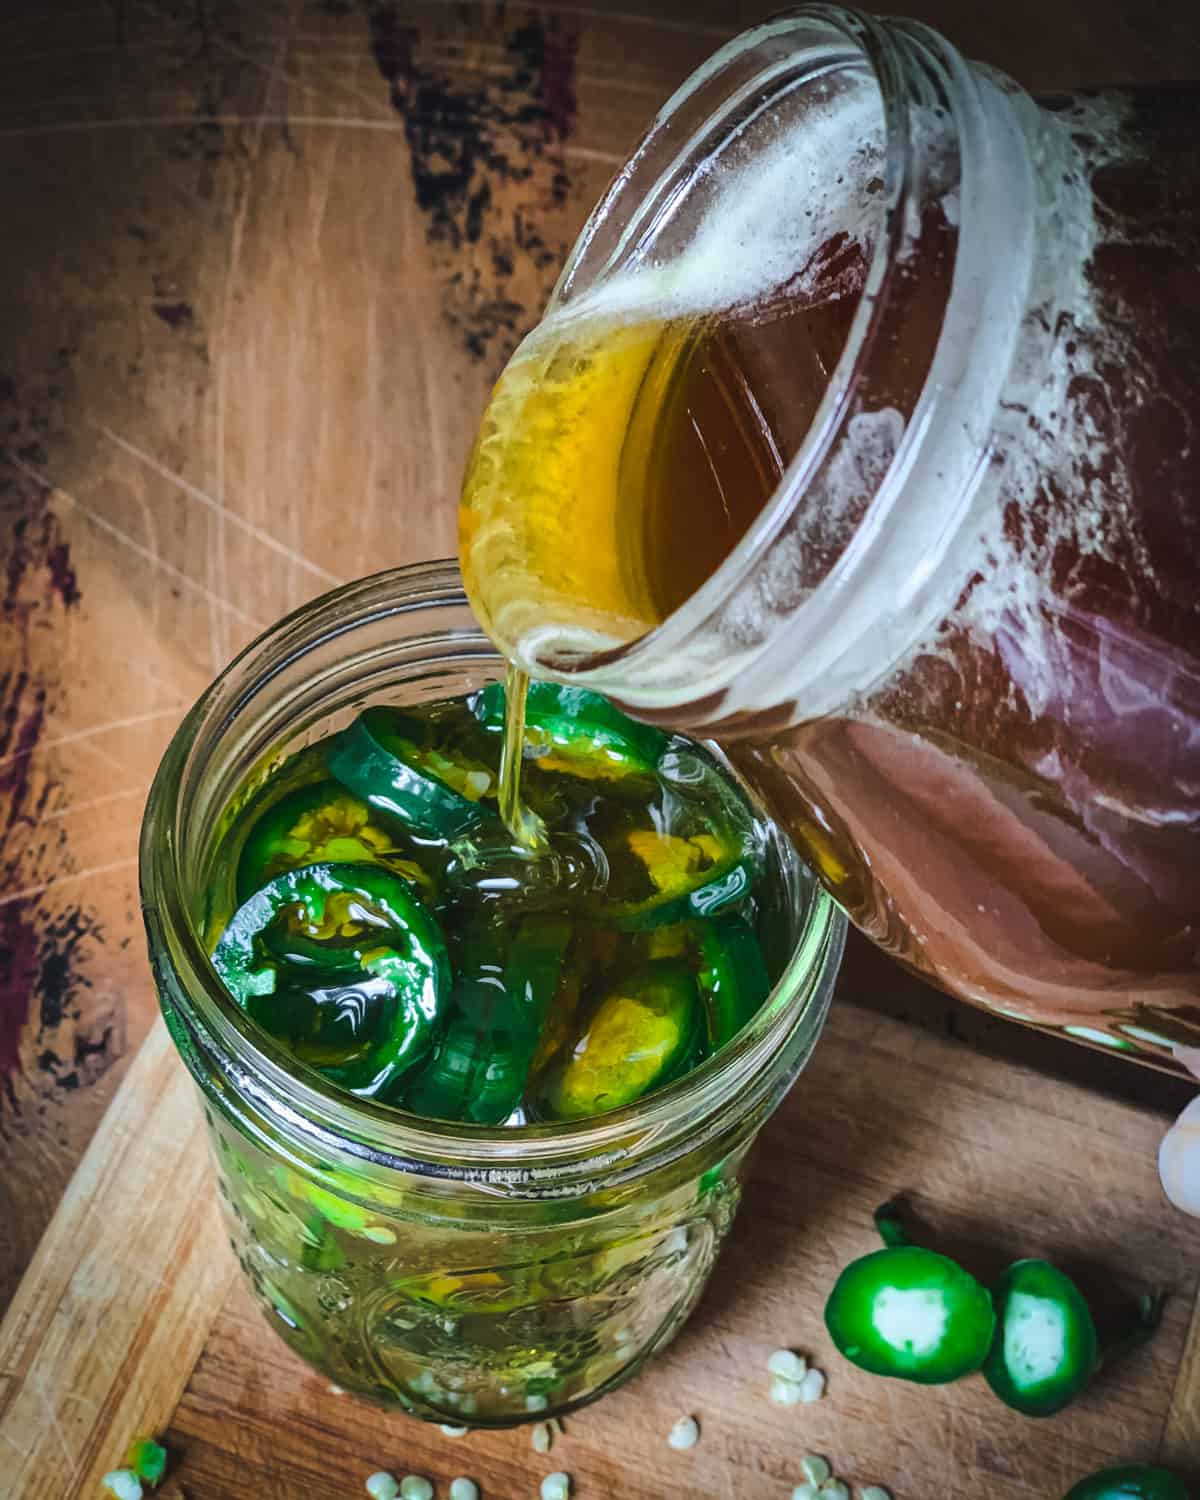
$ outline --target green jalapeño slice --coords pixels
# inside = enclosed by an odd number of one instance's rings
[[[492,769],[449,744],[439,744],[435,724],[389,708],[377,707],[366,709],[324,752],[329,771],[347,789],[418,836],[450,842],[487,816],[481,800],[496,793],[496,779]]]
[[[363,800],[333,781],[324,781],[297,788],[277,801],[253,823],[238,861],[237,888],[239,902],[245,900],[276,875],[308,864],[342,862],[379,862],[432,895],[432,882],[385,821]]]
[[[759,943],[754,931],[744,919],[732,914],[716,921],[694,924],[699,953],[698,979],[703,999],[709,1047],[715,1051],[729,1042],[757,1012],[770,993],[771,983]]]
[[[1099,1364],[1099,1342],[1089,1306],[1071,1279],[1046,1261],[1028,1259],[1010,1265],[995,1293],[1000,1330],[984,1370],[988,1383],[1005,1404],[1032,1416],[1047,1416],[1059,1411],[1087,1386]]]
[[[884,1205],[874,1218],[887,1247],[854,1261],[839,1276],[825,1310],[825,1322],[836,1347],[849,1361],[869,1372],[922,1384],[948,1383],[981,1368],[988,1354],[997,1323],[990,1293],[952,1259],[928,1249],[908,1243],[893,1205]]]
[[[696,979],[684,963],[665,958],[648,964],[605,995],[580,1031],[562,1066],[551,1074],[541,1103],[545,1113],[556,1118],[578,1118],[622,1107],[680,1075],[691,1062],[701,1031],[701,1008]]]
[[[1041,1259],[1024,1259],[1009,1266],[994,1293],[999,1323],[998,1335],[983,1372],[994,1393],[1007,1405],[1029,1416],[1044,1417],[1060,1411],[1086,1389],[1102,1363],[1148,1340],[1160,1324],[1163,1299],[1159,1294],[1140,1297],[1133,1313],[1102,1347],[1089,1305],[1072,1279],[1057,1267]]]
[[[632,830],[626,837],[627,848],[643,866],[654,893],[645,899],[614,902],[605,907],[603,917],[622,930],[634,931],[716,914],[735,905],[749,894],[754,880],[754,857],[732,833],[699,833],[689,836],[664,833],[653,827]]]
[[[470,945],[454,1000],[455,1014],[432,1059],[408,1093],[405,1107],[428,1117],[495,1125],[506,1121],[521,1102],[547,1013],[559,985],[564,956],[571,934],[571,924],[561,917],[534,914],[521,921],[506,953],[477,935]]]
[[[434,1045],[450,986],[449,964],[442,932],[405,880],[375,865],[321,862],[277,875],[241,905],[212,953],[214,967],[236,1001],[266,1030],[286,1043],[293,1054],[351,1092],[387,1100],[397,1083]]]
[[[604,698],[588,690],[545,682],[534,682],[529,685],[525,713],[525,743],[541,770],[560,771],[579,777],[598,780],[650,775],[669,740],[660,731],[629,719]],[[503,729],[506,706],[504,683],[494,683],[485,688],[475,700],[475,716],[485,728],[496,731]]]

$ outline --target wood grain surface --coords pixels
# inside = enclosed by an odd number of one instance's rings
[[[155,1013],[135,897],[135,838],[148,780],[180,715],[208,679],[264,624],[336,582],[386,565],[452,553],[457,479],[491,381],[536,313],[587,210],[659,102],[724,36],[777,7],[726,0],[517,5],[444,0],[130,0],[53,6],[10,0],[0,15],[0,255],[0,1305],[10,1297],[49,1223],[77,1256],[103,1224],[82,1177],[62,1196]],[[894,1481],[897,1495],[1045,1495],[1084,1451],[1200,1454],[1200,1340],[1183,1360],[1197,1237],[1157,1199],[1150,1153],[1162,1111],[1182,1101],[1180,1085],[1004,1026],[946,1001],[856,947],[827,1048],[771,1133],[736,1241],[694,1329],[631,1390],[570,1423],[570,1467],[597,1493],[779,1494],[809,1436],[856,1475]],[[900,1177],[920,1190],[931,1219],[983,1242],[997,1226],[1044,1225],[1047,1245],[1134,1270],[1145,1257],[1179,1284],[1165,1338],[1069,1425],[1011,1423],[973,1391],[932,1403],[840,1376],[799,1443],[761,1399],[761,1347],[786,1336],[819,1349],[815,1281],[865,1242],[864,1211]],[[448,1440],[332,1397],[259,1328],[236,1288],[221,1306],[170,1431],[186,1457],[180,1479],[189,1497],[354,1493],[363,1462],[453,1464]],[[1200,76],[1200,29],[1192,1],[1138,7],[1125,0],[1017,0],[1005,6],[910,0],[902,6],[1038,91],[1087,82]],[[70,1349],[52,1350],[52,1281],[70,1265],[44,1253],[3,1334],[4,1437],[31,1419],[21,1360],[85,1379]],[[494,1493],[525,1493],[535,1472],[523,1437],[472,1439],[462,1470],[492,1476]],[[691,1402],[716,1424],[692,1459],[667,1461],[660,1430]],[[76,1479],[110,1458],[100,1418],[75,1418],[64,1442]],[[182,1352],[144,1410],[156,1422],[187,1358]],[[133,1111],[164,1058],[153,1054],[121,1107]],[[116,1238],[97,1239],[135,1277],[139,1259]]]
[[[168,1423],[208,1335],[214,1314],[237,1276],[209,1180],[205,1133],[198,1099],[160,1019],[155,1023],[90,1144],[0,1326],[0,1469],[7,1496],[95,1494],[103,1473],[119,1464],[122,1454],[112,1452],[114,1434],[155,1432]]]

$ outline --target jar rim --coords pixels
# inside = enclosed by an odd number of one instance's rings
[[[498,1127],[425,1120],[346,1093],[306,1068],[301,1074],[283,1047],[253,1025],[219,980],[184,897],[184,826],[194,785],[230,724],[251,707],[255,693],[300,656],[361,626],[435,605],[468,607],[456,563],[447,559],[385,571],[322,595],[281,620],[245,648],[203,693],[172,739],[151,787],[139,845],[141,897],[152,962],[164,1012],[194,1076],[197,1052],[224,1074],[224,1083],[303,1149],[346,1155],[379,1168],[545,1192],[602,1171],[635,1171],[696,1144],[704,1135],[727,1130],[778,1087],[779,1073],[799,1041],[805,1060],[825,1018],[844,942],[846,918],[815,880],[791,959],[758,1014],[728,1047],[674,1084],[631,1105],[581,1121]],[[474,627],[489,663],[502,660]],[[422,638],[430,646],[445,640],[445,632]]]

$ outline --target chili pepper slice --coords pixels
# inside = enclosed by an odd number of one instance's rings
[[[1069,1492],[1063,1500],[1190,1500],[1192,1492],[1182,1478],[1171,1471],[1158,1467],[1139,1465],[1127,1465],[1109,1468],[1098,1472],[1080,1481]]]
[[[236,883],[239,902],[243,902],[272,878],[302,865],[341,862],[379,862],[432,895],[432,883],[423,868],[409,857],[394,835],[367,803],[331,779],[295,788],[267,809],[253,824],[239,858]]]
[[[449,962],[440,929],[403,880],[374,864],[326,863],[300,867],[276,877],[247,900],[234,915],[214,950],[212,963],[231,994],[258,1024],[289,1044],[297,1056],[340,1085],[362,1096],[385,1098],[397,1082],[432,1046],[450,985]],[[280,960],[264,940],[273,927],[295,929],[298,936],[329,951],[334,962],[311,975]],[[354,952],[356,973],[336,966]]]
[[[393,709],[376,707],[365,710],[326,750],[326,763],[331,774],[345,787],[373,807],[392,816],[416,835],[443,840],[452,840],[487,815],[479,800],[495,792],[495,776],[485,765],[431,743],[431,724]]]
[[[1007,1405],[1030,1416],[1048,1416],[1062,1409],[1087,1386],[1099,1365],[1099,1343],[1093,1319],[1086,1301],[1071,1278],[1044,1260],[1026,1259],[1009,1266],[994,1294],[999,1323],[998,1337],[983,1370],[992,1391]]]
[[[507,1120],[522,1101],[544,1018],[558,987],[572,926],[564,917],[538,913],[522,920],[505,957],[484,952],[465,965],[469,972],[455,992],[456,1014],[430,1061],[407,1091],[405,1108],[428,1117],[494,1125]]]
[[[701,1035],[700,1004],[696,980],[685,963],[665,958],[645,965],[602,999],[571,1049],[563,1066],[550,1074],[540,1102],[547,1113],[558,1119],[579,1118],[621,1107],[670,1081],[691,1059]]]
[[[632,775],[649,775],[669,741],[659,730],[628,718],[600,695],[584,689],[547,682],[531,682],[527,691],[525,715],[525,740],[540,768],[592,779],[619,779]],[[481,691],[475,700],[474,711],[479,722],[490,731],[502,729],[505,719],[505,684],[497,681]]]
[[[1161,1318],[1162,1297],[1143,1297],[1130,1324],[1102,1351],[1094,1320],[1085,1298],[1069,1276],[1045,1260],[1023,1259],[1009,1266],[994,1294],[999,1326],[998,1335],[983,1372],[994,1393],[1008,1406],[1029,1416],[1042,1417],[1057,1413],[1085,1389],[1101,1365],[1102,1354],[1108,1358],[1150,1338]]]
[[[703,999],[709,1049],[715,1051],[732,1039],[759,1009],[770,993],[771,983],[761,949],[753,929],[741,917],[729,916],[715,922],[696,924],[700,963],[698,979]]]
[[[875,1221],[888,1247],[857,1259],[840,1274],[825,1308],[825,1323],[836,1346],[854,1365],[873,1373],[923,1384],[948,1383],[980,1368],[986,1358],[995,1332],[996,1320],[991,1297],[987,1289],[949,1257],[908,1242],[893,1204],[877,1210]]]
[[[752,888],[755,870],[755,857],[738,842],[728,841],[707,833],[687,837],[663,834],[652,827],[634,830],[625,837],[628,848],[644,866],[656,894],[643,901],[612,902],[598,914],[621,930],[636,931],[717,914],[746,897]]]

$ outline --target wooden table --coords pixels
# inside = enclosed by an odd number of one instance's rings
[[[157,1031],[136,900],[135,839],[148,780],[181,713],[208,679],[262,626],[331,585],[381,566],[453,552],[456,480],[492,379],[536,312],[585,213],[659,102],[726,35],[775,7],[718,0],[496,6],[431,0],[363,7],[344,0],[132,0],[50,7],[10,1],[0,22],[0,180],[4,185],[0,358],[0,1302],[8,1300],[59,1209],[0,1339],[0,1494],[13,1471],[15,1492],[69,1496],[116,1460],[130,1424],[169,1427],[176,1497],[353,1495],[374,1464],[486,1478],[488,1495],[533,1494],[539,1472],[522,1434],[453,1441],[332,1396],[262,1329],[233,1277],[211,1210],[188,1085]],[[1162,1453],[1200,1466],[1200,1335],[1193,1329],[1198,1231],[1160,1201],[1151,1158],[1163,1115],[1187,1097],[1180,1085],[967,1013],[855,945],[826,1043],[767,1136],[742,1219],[705,1306],[671,1353],[630,1389],[572,1421],[560,1455],[584,1495],[787,1495],[802,1451],[825,1451],[841,1471],[908,1497],[1009,1495],[1053,1500],[1095,1457]],[[835,1364],[820,1328],[821,1291],[838,1263],[864,1248],[874,1199],[905,1185],[944,1233],[992,1248],[1085,1257],[1176,1288],[1163,1336],[1070,1415],[1041,1425],[1005,1415],[976,1383],[933,1395],[871,1382]],[[1005,6],[910,0],[906,7],[1038,91],[1086,81],[1200,76],[1200,32],[1192,3],[1134,7],[1119,0],[1018,0]],[[781,1341],[811,1349],[830,1370],[830,1397],[800,1418],[764,1403],[762,1360]],[[706,1437],[691,1456],[670,1455],[662,1434],[683,1410],[701,1414]],[[75,1179],[71,1178],[146,1034],[152,1038]],[[193,1211],[170,1217],[186,1157]]]

